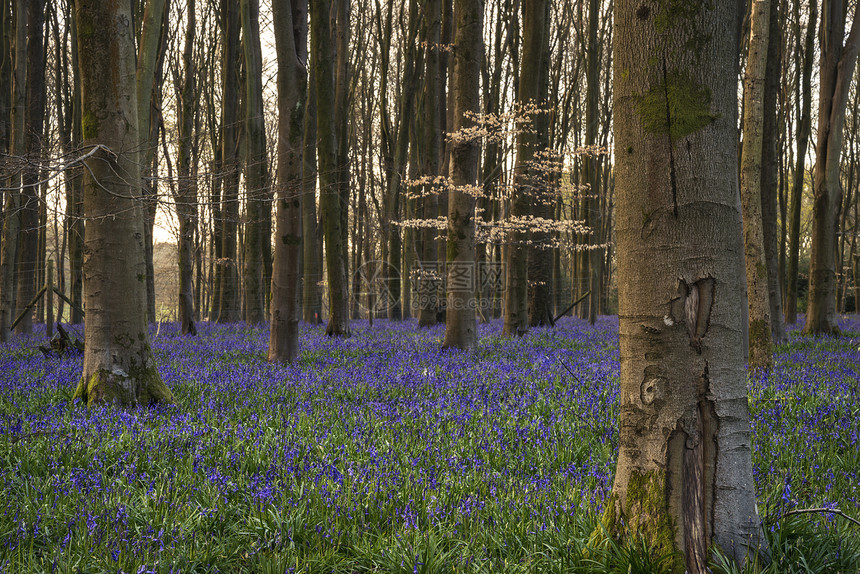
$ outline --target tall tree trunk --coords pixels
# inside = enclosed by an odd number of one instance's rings
[[[222,239],[221,256],[218,262],[218,269],[220,277],[218,299],[218,322],[235,322],[240,320],[237,238],[238,234],[239,202],[238,190],[240,165],[239,156],[239,132],[237,124],[239,120],[239,73],[238,69],[239,51],[239,0],[222,0],[222,110],[221,169],[223,175],[221,193]]]
[[[272,207],[266,202],[268,181],[266,150],[266,139],[262,91],[262,57],[260,39],[259,0],[241,0],[242,26],[244,31],[243,43],[246,73],[245,112],[246,146],[245,176],[246,194],[246,214],[243,270],[245,322],[256,325],[264,320],[265,312],[263,251],[271,249],[271,237],[265,234],[265,210]]]
[[[800,233],[802,198],[806,171],[805,164],[811,129],[811,101],[812,97],[811,82],[812,66],[814,55],[814,42],[817,23],[817,0],[810,0],[808,21],[803,50],[797,50],[796,63],[800,76],[797,85],[797,92],[799,119],[796,139],[797,159],[792,182],[787,273],[786,320],[787,324],[795,324],[797,319],[798,279],[798,270],[800,246]],[[797,1],[795,19],[800,22],[800,0]]]
[[[289,3],[274,3],[273,16],[278,64],[278,165],[276,187],[277,230],[271,290],[272,294],[270,336],[268,356],[270,361],[283,363],[292,362],[298,357],[298,338],[300,270],[300,258],[302,250],[302,159],[304,108],[307,77],[304,65],[307,60],[307,0],[293,0]]]
[[[653,554],[670,556],[671,572],[707,573],[707,550],[715,545],[739,564],[756,554],[760,539],[750,449],[750,427],[742,342],[743,274],[737,254],[742,250],[741,224],[737,203],[737,106],[736,19],[737,3],[690,4],[691,9],[667,13],[653,10],[637,1],[621,0],[615,2],[614,111],[621,375],[620,439],[616,474],[603,522],[613,537],[643,537]]]
[[[66,26],[65,33],[61,41],[58,11],[59,6],[50,12],[50,30],[54,52],[53,74],[54,80],[53,92],[55,104],[54,111],[55,122],[61,153],[65,155],[72,153],[71,142],[71,127],[73,100],[70,88],[70,79],[71,73],[68,54],[69,26]],[[62,232],[60,228],[60,193],[54,195],[54,215],[52,225],[54,237],[56,267],[57,289],[66,294],[66,272],[64,264],[68,232],[68,208],[64,214]],[[56,311],[57,322],[63,321],[65,309],[65,300],[59,299]],[[67,174],[64,184],[67,195],[71,174]],[[70,19],[68,13],[62,13],[63,21],[67,23]]]
[[[390,66],[394,3],[389,2],[385,14],[384,25],[382,8],[377,0],[376,23],[380,60],[380,69],[379,78],[380,154],[382,158],[383,182],[389,182],[393,175],[395,137],[393,133],[392,121],[388,111],[388,98],[389,72]],[[389,195],[384,192],[382,200],[382,214],[380,218],[382,228],[381,253],[382,267],[374,272],[387,279],[390,274],[388,265],[391,260],[389,254],[392,240],[396,241],[399,250],[399,235],[395,235],[391,228],[391,220],[389,216]],[[387,301],[383,301],[382,305],[386,305]],[[389,189],[387,184],[384,189]]]
[[[554,326],[551,295],[553,291],[552,276],[552,251],[549,246],[551,237],[549,232],[538,227],[532,230],[528,256],[528,320],[530,326]],[[549,45],[551,10],[551,2],[547,0],[540,0],[546,12],[541,23],[544,28],[542,35],[540,66],[540,76],[537,103],[542,110],[549,106],[548,96],[549,66]],[[553,196],[548,187],[553,175],[550,169],[541,166],[533,168],[540,185],[533,187],[537,193],[531,213],[537,218],[548,220],[553,218]],[[534,127],[537,133],[535,141],[536,151],[544,153],[550,151],[549,138],[550,112],[540,112],[534,119]]]
[[[517,151],[515,171],[515,194],[511,201],[511,230],[508,235],[506,259],[506,295],[503,334],[507,336],[526,334],[529,326],[528,315],[528,262],[530,230],[525,223],[535,207],[544,198],[541,183],[544,178],[535,165],[536,154],[540,145],[538,119],[542,114],[527,112],[529,106],[540,106],[542,93],[541,85],[546,27],[546,0],[526,0],[522,5],[522,21],[523,37],[517,102],[520,114],[524,114],[534,124],[518,131],[517,140]]]
[[[483,2],[479,0],[455,0],[455,39],[453,89],[454,110],[451,142],[449,176],[451,187],[448,197],[447,255],[447,289],[446,330],[442,348],[468,349],[477,346],[477,332],[475,302],[475,196],[472,190],[477,183],[477,172],[480,149],[480,141],[468,135],[467,130],[475,125],[472,115],[480,112],[479,84],[481,60],[483,52]]]
[[[66,200],[70,281],[70,298],[73,304],[70,311],[70,323],[75,324],[83,323],[83,252],[85,229],[85,223],[83,217],[83,170],[79,169],[67,175],[68,181]],[[80,83],[80,71],[76,26],[73,18],[72,23],[73,32],[71,40],[73,89],[71,144],[72,150],[80,150],[82,142],[82,105]]]
[[[222,252],[224,241],[224,219],[222,209],[222,194],[226,177],[222,164],[224,138],[221,127],[216,119],[214,64],[210,72],[209,91],[207,101],[210,129],[210,135],[213,154],[212,166],[215,174],[211,179],[211,188],[209,196],[209,201],[212,224],[212,231],[210,243],[210,260],[209,267],[211,282],[210,302],[208,316],[210,321],[217,321],[220,315],[220,301],[221,285],[224,274],[223,256]],[[223,121],[223,106],[222,113],[221,121]]]
[[[43,50],[44,10],[44,0],[28,0],[27,5],[27,61],[25,128],[25,145],[28,161],[22,175],[18,267],[18,313],[22,313],[36,292],[39,266],[40,206],[39,188],[41,155],[45,106],[45,62]],[[16,328],[17,333],[27,334],[32,331],[32,312],[27,312]]]
[[[181,334],[196,335],[194,294],[193,290],[194,234],[197,224],[197,190],[196,181],[192,176],[192,148],[195,110],[199,101],[196,86],[196,67],[194,59],[194,47],[196,32],[196,0],[188,0],[185,42],[183,54],[184,77],[178,97],[179,105],[179,135],[177,159],[179,180],[177,188],[178,192],[175,198],[179,230],[178,244],[179,262],[179,277],[178,310]]]
[[[0,4],[0,153],[8,153],[10,146],[12,94],[12,74],[14,53],[12,49],[13,45],[13,31],[12,27],[13,17],[12,4],[7,0],[3,0]],[[0,217],[2,217],[2,206],[0,206]]]
[[[135,68],[130,0],[76,0],[76,20],[81,70],[84,146],[105,146],[86,162],[84,193],[84,212],[89,221],[86,227],[84,298],[86,302],[85,345],[83,373],[74,396],[89,405],[100,403],[127,405],[170,402],[174,399],[157,372],[150,344],[145,315],[146,297],[139,158],[136,149],[139,144],[137,100],[132,82]]]
[[[320,188],[320,207],[325,245],[326,266],[329,301],[329,320],[326,330],[328,336],[348,336],[350,332],[348,312],[348,280],[345,249],[346,228],[343,224],[342,211],[347,208],[347,204],[342,204],[338,179],[341,174],[338,168],[335,107],[335,62],[332,52],[329,16],[333,0],[311,0],[311,37],[312,49],[316,56],[314,76],[317,100],[317,140]]]
[[[777,198],[780,183],[778,159],[779,153],[778,145],[780,138],[777,113],[782,57],[781,49],[780,16],[785,11],[780,9],[780,0],[771,0],[768,50],[765,80],[763,105],[761,194],[762,226],[765,260],[767,268],[771,334],[773,342],[777,344],[785,342],[786,338],[782,305],[780,256],[779,249]]]
[[[303,126],[304,130],[303,140],[302,219],[302,237],[303,249],[302,262],[303,298],[302,307],[303,321],[312,324],[322,324],[322,298],[319,284],[322,280],[322,246],[319,240],[319,227],[317,219],[316,198],[317,171],[316,164],[317,159],[316,148],[316,83],[315,79],[317,55],[312,51],[309,57],[310,61],[306,103],[304,110]]]
[[[442,133],[447,134],[454,130],[454,121],[455,107],[453,99],[454,87],[454,60],[446,49],[440,55],[440,67],[443,71],[443,89],[439,99],[440,111],[440,120],[442,124]],[[438,272],[444,279],[438,282],[437,300],[439,304],[437,315],[437,321],[447,321],[447,238],[440,233],[437,242],[437,266]],[[442,37],[441,41],[443,46],[452,46],[454,42],[455,29],[454,14],[454,0],[443,0]],[[447,135],[442,141],[442,156],[441,173],[449,178],[450,172],[452,146],[447,140]],[[438,215],[449,214],[449,193],[441,193],[438,198]]]
[[[440,63],[442,6],[441,0],[428,0],[425,6],[425,40],[427,44],[425,52],[424,93],[424,162],[423,169],[425,177],[435,179],[440,173],[442,139],[441,120],[442,112],[438,105],[440,94],[444,92],[444,79],[445,75]],[[436,323],[438,278],[437,261],[437,249],[436,240],[438,232],[435,228],[427,227],[422,230],[421,270],[418,278],[419,310],[419,327],[428,327]],[[421,200],[423,204],[423,217],[428,220],[437,218],[439,204],[436,186],[428,183],[424,188],[424,194]]]
[[[504,93],[507,89],[508,74],[503,80],[503,73],[507,68],[507,59],[509,48],[514,42],[513,36],[519,33],[519,6],[514,6],[513,0],[500,0],[496,5],[495,29],[492,33],[492,50],[485,46],[487,53],[482,64],[483,100],[483,112],[488,117],[499,116]],[[486,229],[495,224],[494,219],[499,215],[500,189],[503,189],[504,157],[501,138],[491,137],[485,141],[480,174],[482,193],[477,202],[478,224]],[[499,286],[493,284],[497,269],[493,261],[493,243],[488,236],[487,241],[479,241],[476,246],[477,307],[479,321],[488,322],[493,316],[495,296]],[[512,62],[518,56],[511,53]]]
[[[755,0],[751,8],[749,49],[744,84],[743,142],[740,180],[743,218],[745,262],[747,283],[747,298],[749,318],[749,368],[770,368],[772,361],[772,347],[768,274],[765,258],[762,225],[762,181],[763,109],[768,51],[770,15],[770,0]]]
[[[350,56],[349,48],[350,38],[350,24],[351,0],[333,0],[336,8],[333,14],[334,35],[332,39],[335,49],[334,119],[336,139],[336,180],[340,210],[340,224],[341,234],[340,245],[345,279],[343,289],[344,294],[345,320],[349,321],[349,294],[348,281],[349,273],[348,240],[350,192],[349,127],[350,123],[351,83]]]
[[[416,253],[421,241],[416,240],[416,229],[410,225],[403,229],[403,252],[400,277],[401,284],[400,297],[402,309],[402,318],[407,319],[417,316],[412,300],[413,288],[413,273],[416,263]],[[414,118],[410,123],[409,133],[410,137],[409,156],[407,176],[410,181],[417,180],[420,162],[419,155],[419,134],[423,135],[422,118]],[[405,197],[405,217],[408,222],[417,219],[417,199],[413,197]],[[416,58],[417,62],[423,61],[423,53]]]
[[[852,247],[851,251],[852,257],[853,278],[854,288],[854,308],[855,314],[860,314],[860,253],[858,253],[858,230],[860,230],[860,200],[854,202],[854,233],[852,239]]]
[[[821,68],[819,86],[819,121],[814,172],[814,194],[807,317],[804,332],[811,334],[839,334],[836,307],[836,263],[835,259],[838,216],[842,198],[840,174],[844,119],[849,90],[860,47],[860,5],[856,6],[849,35],[845,41],[845,11],[841,0],[824,0],[821,25]]]
[[[586,61],[586,117],[585,146],[592,146],[598,143],[600,84],[600,53],[602,48],[598,42],[598,27],[600,4],[597,0],[590,0],[589,5],[588,35],[589,39]],[[601,223],[599,215],[600,173],[598,158],[588,153],[583,159],[583,180],[588,185],[587,198],[583,199],[584,219],[593,231],[591,242],[600,242]],[[593,246],[582,253],[583,266],[581,270],[583,290],[590,292],[587,307],[583,306],[583,313],[591,325],[595,324],[600,304],[601,263],[603,252]]]
[[[136,67],[136,91],[138,107],[139,144],[141,173],[143,179],[142,192],[145,199],[145,213],[144,238],[146,267],[147,307],[148,321],[155,322],[155,311],[154,267],[153,254],[153,232],[156,204],[156,186],[151,183],[151,167],[154,162],[157,137],[153,137],[153,132],[157,132],[157,119],[154,123],[152,117],[153,89],[161,89],[155,81],[158,64],[160,42],[162,38],[162,27],[165,20],[165,10],[166,0],[150,0],[145,3]]]
[[[10,166],[12,175],[6,182],[7,187],[4,208],[2,239],[0,243],[0,342],[6,342],[9,337],[9,329],[13,320],[16,308],[15,287],[15,272],[17,267],[21,196],[20,187],[22,179],[23,162]],[[26,152],[25,143],[26,89],[27,65],[28,61],[26,49],[27,33],[27,23],[26,0],[17,0],[14,5],[14,42],[13,46],[15,60],[12,72],[12,96],[10,148],[13,157],[23,157]]]
[[[401,183],[407,163],[407,155],[409,148],[410,133],[417,83],[416,41],[419,24],[417,0],[409,0],[409,22],[407,31],[404,64],[405,69],[399,104],[399,124],[396,135],[393,163],[390,175],[386,197],[386,213],[388,232],[388,285],[392,302],[388,309],[388,318],[394,320],[400,320],[403,316],[401,292],[401,274],[406,271],[401,268],[401,229],[395,223],[399,218],[402,192]]]

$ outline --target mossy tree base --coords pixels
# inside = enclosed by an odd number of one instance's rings
[[[146,368],[136,369],[129,374],[119,368],[112,371],[105,369],[99,369],[89,375],[84,375],[78,385],[72,400],[80,399],[88,406],[104,404],[111,404],[121,406],[151,405],[159,403],[171,403],[175,401],[171,392],[164,383],[154,366]]]
[[[671,571],[681,574],[685,572],[685,557],[675,548],[676,528],[671,517],[668,500],[666,493],[665,472],[655,470],[646,472],[632,472],[626,491],[625,504],[622,505],[616,493],[610,494],[602,520],[602,527],[592,535],[591,544],[597,544],[607,535],[617,541],[642,538],[656,556],[665,557]]]

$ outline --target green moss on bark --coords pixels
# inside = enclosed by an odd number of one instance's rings
[[[711,113],[711,92],[707,87],[697,84],[692,78],[680,73],[670,73],[660,82],[654,84],[648,92],[637,97],[637,110],[645,131],[654,135],[669,135],[672,141],[676,141],[710,125],[718,116]]]
[[[99,131],[99,123],[98,119],[92,111],[85,110],[82,115],[82,135],[84,139],[94,139],[98,137]]]
[[[150,405],[157,403],[170,403],[174,402],[174,397],[161,378],[155,366],[130,368],[128,372],[119,369],[111,370],[99,369],[87,376],[85,374],[79,382],[72,400],[81,399],[88,407],[101,404],[115,404],[121,406]]]
[[[670,513],[666,488],[664,471],[654,470],[645,472],[633,471],[630,476],[623,506],[614,491],[610,496],[602,519],[602,530],[615,540],[623,540],[643,538],[655,555],[668,557],[672,572],[684,573],[685,567],[684,555],[675,548],[676,528]],[[596,532],[592,536],[592,543],[596,542],[602,534]]]

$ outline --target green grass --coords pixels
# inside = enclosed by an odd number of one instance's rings
[[[655,573],[666,571],[667,562],[634,537],[617,542],[599,536],[601,509],[610,487],[617,444],[617,355],[613,323],[593,329],[574,323],[512,341],[486,336],[475,354],[439,353],[437,331],[382,329],[360,333],[345,341],[328,341],[319,330],[303,330],[303,354],[297,367],[274,367],[264,361],[265,332],[204,330],[196,341],[162,332],[155,346],[161,371],[178,400],[176,406],[126,411],[73,407],[68,404],[80,369],[79,359],[46,360],[21,348],[0,352],[0,572],[140,572],[355,573],[359,572],[574,573],[582,572]],[[819,514],[779,517],[793,508],[831,505],[858,516],[858,431],[857,344],[848,338],[815,343],[796,337],[780,351],[773,375],[751,381],[750,402],[754,425],[753,453],[759,501],[771,563],[752,558],[743,573],[840,572],[860,572],[860,529],[843,519]],[[713,571],[736,573],[740,570],[716,552]]]

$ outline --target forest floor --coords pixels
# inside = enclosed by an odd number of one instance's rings
[[[617,319],[605,317],[594,326],[566,317],[553,329],[535,329],[523,338],[503,339],[499,322],[479,326],[480,344],[475,352],[440,352],[443,326],[419,331],[416,322],[354,322],[351,339],[327,339],[322,327],[302,326],[300,360],[293,366],[274,366],[265,361],[267,329],[200,324],[198,337],[182,337],[171,323],[152,331],[161,376],[176,395],[176,404],[142,409],[85,408],[70,403],[82,367],[80,355],[46,359],[37,349],[39,334],[0,347],[0,572],[183,572],[404,572],[661,572],[661,562],[637,541],[590,543],[610,489],[618,438],[618,376]],[[844,335],[837,339],[809,339],[793,331],[789,343],[779,348],[772,373],[749,378],[755,480],[773,561],[767,572],[860,572],[860,526],[832,513],[785,514],[799,508],[835,508],[860,519],[860,318],[843,320]],[[730,570],[717,555],[714,571]]]

